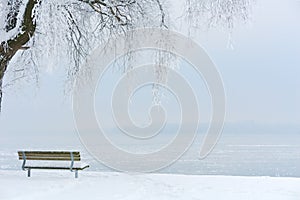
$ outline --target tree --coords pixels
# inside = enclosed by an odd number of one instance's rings
[[[14,57],[20,58],[21,68],[15,68],[14,73],[19,74],[12,81],[38,73],[38,64],[43,55],[54,55],[51,59],[58,59],[60,53],[67,53],[69,58],[68,79],[73,79],[77,74],[86,56],[93,47],[94,41],[100,41],[110,35],[119,34],[135,28],[146,26],[168,28],[169,21],[168,14],[165,4],[162,0],[66,0],[68,1],[54,0],[50,1],[44,0],[8,0],[0,2],[0,8],[4,8],[4,12],[0,13],[0,19],[4,19],[3,23],[4,25],[3,30],[0,30],[0,109],[3,96],[3,90],[4,86],[3,81],[8,68],[14,68],[11,63]],[[210,25],[220,23],[227,24],[230,29],[235,19],[238,18],[247,19],[251,0],[205,0],[201,1],[197,0],[187,0],[185,14],[195,27],[199,26],[199,18],[206,16]]]

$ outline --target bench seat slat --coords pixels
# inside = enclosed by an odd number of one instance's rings
[[[66,170],[70,170],[70,167],[65,167],[49,166],[26,166],[23,168],[28,169],[47,169],[51,170],[49,169]],[[84,170],[84,169],[89,167],[89,165],[87,165],[83,167],[74,167],[71,169],[76,170]]]
[[[30,156],[38,156],[36,155],[45,156],[51,155],[64,156],[69,156],[71,152],[58,152],[52,151],[54,152],[48,151],[24,151],[25,155]],[[79,156],[81,154],[78,152],[73,152],[71,153],[75,156]],[[23,155],[23,152],[22,151],[18,151],[18,155],[21,156]]]
[[[17,151],[21,153],[23,152],[28,153],[38,153],[42,154],[47,153],[55,153],[70,154],[68,153],[73,152],[74,154],[78,154],[81,152],[77,151],[30,151],[27,150],[23,151]]]
[[[70,161],[72,160],[71,156],[71,152],[61,151],[24,151],[25,156],[27,160],[51,160],[66,161]],[[80,161],[80,153],[76,151],[72,152],[72,153],[74,161]],[[18,151],[19,160],[23,160],[23,151]]]
[[[29,157],[26,156],[26,160],[43,160],[47,161],[47,160],[51,161],[49,160],[55,161],[53,160],[62,161],[70,161],[72,160],[70,156],[68,157],[31,157],[33,156]],[[74,157],[74,161],[79,161],[81,160],[80,157]],[[23,160],[23,158],[21,157],[18,158],[21,160]]]

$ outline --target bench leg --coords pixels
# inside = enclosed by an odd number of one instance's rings
[[[78,178],[78,170],[75,170],[75,178]]]
[[[32,176],[31,175],[31,169],[28,169],[28,177]]]

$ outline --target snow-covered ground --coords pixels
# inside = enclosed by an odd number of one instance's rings
[[[49,171],[33,170],[31,179],[26,177],[26,173],[22,171],[7,170],[0,170],[0,200],[30,200],[41,199],[45,200],[49,199],[64,200],[70,199],[74,200],[81,199],[107,199],[111,200],[118,199],[126,200],[147,199],[157,199],[161,200],[166,199],[200,199],[211,200],[215,199],[244,200],[269,200],[288,200],[292,199],[296,200],[300,200],[300,178],[286,178],[258,177],[218,176],[185,175],[155,174],[130,174],[111,172],[94,172],[84,171],[80,173],[78,179],[74,179],[74,174],[67,171]]]

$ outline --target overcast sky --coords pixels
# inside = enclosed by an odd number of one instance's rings
[[[249,121],[270,124],[300,124],[300,40],[300,2],[295,0],[260,0],[254,5],[251,18],[248,24],[236,28],[233,32],[232,38],[233,42],[233,48],[228,48],[228,34],[222,30],[216,29],[201,32],[194,38],[207,52],[218,68],[222,76],[226,90],[227,102],[227,111],[226,122],[240,122]],[[75,128],[72,115],[71,100],[63,94],[65,77],[61,69],[50,73],[46,71],[41,71],[39,89],[33,84],[15,88],[4,93],[3,109],[0,120],[0,137],[4,137],[31,134],[69,134],[74,132]],[[210,105],[205,105],[208,101],[204,100],[199,104],[204,116],[203,123],[209,119]],[[203,84],[202,80],[197,80],[192,77],[190,79],[194,88],[200,88],[197,84]],[[189,74],[189,70],[185,71],[181,65],[183,73]]]

